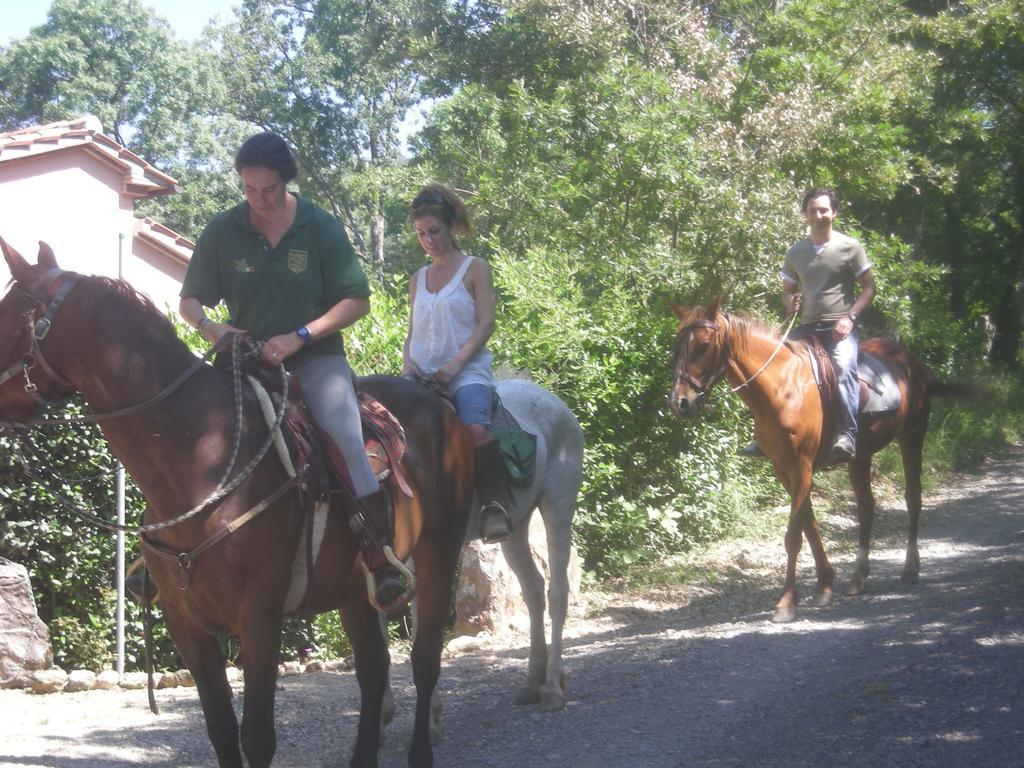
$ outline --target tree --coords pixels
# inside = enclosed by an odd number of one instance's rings
[[[137,0],[55,0],[44,23],[0,53],[0,125],[7,129],[73,118],[85,113],[96,114],[108,134],[182,183],[184,194],[140,207],[143,214],[157,212],[162,222],[188,236],[195,237],[212,212],[238,197],[231,163],[224,146],[235,146],[244,129],[224,108],[226,95],[219,74],[222,70],[211,51],[175,40],[166,23]]]

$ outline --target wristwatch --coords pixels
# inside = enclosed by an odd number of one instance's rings
[[[857,321],[857,317],[858,317],[856,313],[852,311],[850,311],[849,313],[848,311],[848,316],[851,321],[855,323]]]
[[[309,329],[305,326],[300,326],[296,331],[296,333],[302,341],[304,345],[308,344],[312,339],[312,335]]]

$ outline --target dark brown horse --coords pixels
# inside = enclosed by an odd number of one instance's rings
[[[266,510],[192,559],[189,569],[146,548],[147,564],[158,587],[167,628],[196,682],[211,741],[221,767],[252,766],[269,767],[275,752],[274,705],[282,619],[305,516],[276,453],[270,451],[238,487],[208,509],[176,525],[145,535],[166,552],[189,553],[268,499]],[[165,318],[125,283],[60,271],[51,250],[42,244],[36,266],[2,244],[15,283],[0,302],[0,376],[0,419],[22,423],[38,415],[41,401],[57,401],[79,390],[96,415],[151,401],[197,362]],[[418,578],[416,639],[411,655],[418,702],[408,764],[412,766],[433,765],[428,726],[430,699],[439,675],[443,625],[448,615],[450,589],[472,499],[473,446],[455,417],[440,401],[417,385],[391,377],[372,377],[360,386],[386,405],[404,426],[408,446],[402,465],[414,498],[393,489],[396,512],[395,551],[401,559],[413,554]],[[100,421],[104,435],[149,502],[143,522],[168,521],[201,504],[217,486],[233,449],[235,396],[230,374],[202,364],[174,393],[142,410]],[[361,697],[358,729],[351,765],[376,766],[389,657],[377,613],[369,606],[364,579],[356,565],[357,547],[340,508],[331,510],[303,606],[315,613],[337,608],[353,648]],[[236,721],[217,632],[231,632],[240,638],[245,690],[241,728]],[[265,442],[269,430],[251,395],[246,396],[237,467],[243,467]]]
[[[835,573],[826,556],[810,501],[813,471],[823,466],[823,448],[831,444],[831,431],[824,426],[834,422],[834,405],[822,404],[805,343],[784,342],[778,331],[758,321],[722,311],[717,298],[704,308],[672,307],[679,321],[675,337],[674,384],[669,401],[678,418],[690,418],[718,380],[725,378],[754,415],[756,439],[792,499],[786,538],[787,568],[784,589],[772,620],[779,622],[793,621],[797,612],[796,561],[805,535],[814,557],[817,575],[816,606],[831,604]],[[872,455],[896,438],[900,443],[905,480],[905,496],[909,517],[908,545],[902,578],[905,583],[916,583],[919,575],[918,530],[921,507],[922,449],[929,416],[931,376],[925,366],[900,344],[882,339],[861,341],[861,350],[878,358],[890,372],[901,395],[897,409],[870,419],[860,416],[855,460],[849,460],[848,473],[856,497],[859,526],[859,548],[855,568],[847,589],[848,596],[863,593],[869,569],[869,552],[875,505],[870,484]]]

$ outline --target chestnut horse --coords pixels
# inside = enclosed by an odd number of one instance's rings
[[[784,341],[777,330],[758,321],[722,311],[717,297],[707,307],[672,307],[679,322],[675,336],[674,385],[669,398],[672,411],[681,419],[692,417],[717,381],[725,377],[753,414],[757,441],[792,500],[786,537],[787,567],[784,588],[772,620],[780,623],[795,620],[797,599],[796,566],[802,535],[806,537],[814,558],[817,576],[816,606],[831,604],[835,573],[826,556],[810,500],[813,472],[823,465],[824,442],[831,444],[832,433],[822,425],[833,423],[835,406],[823,405],[805,344]],[[848,473],[856,498],[859,527],[859,550],[846,595],[862,594],[869,571],[869,552],[875,505],[870,485],[872,455],[896,438],[901,448],[909,529],[902,582],[915,585],[919,574],[918,531],[921,508],[922,449],[929,416],[931,377],[925,366],[902,345],[882,338],[862,341],[859,348],[879,359],[890,372],[901,395],[897,409],[867,419],[860,415],[855,459],[848,461]]]
[[[168,521],[202,505],[216,487],[233,452],[235,392],[230,374],[197,361],[156,307],[123,282],[61,271],[49,247],[41,244],[37,265],[31,265],[3,242],[3,252],[15,282],[0,304],[0,406],[6,426],[32,421],[45,401],[54,402],[80,391],[101,425],[104,435],[149,502],[143,522]],[[235,489],[199,514],[146,535],[145,539],[172,553],[193,553],[188,568],[146,546],[147,566],[158,587],[166,626],[195,680],[214,751],[221,768],[248,766],[269,767],[275,752],[274,705],[283,614],[304,519],[302,504],[276,453],[271,451]],[[413,497],[394,489],[396,555],[415,558],[417,570],[417,637],[411,655],[418,700],[408,765],[422,767],[434,764],[429,735],[429,703],[439,676],[442,634],[449,612],[449,596],[473,494],[473,447],[464,428],[438,398],[412,383],[388,376],[363,379],[359,386],[386,405],[403,425],[408,446],[401,464]],[[376,766],[389,657],[377,612],[369,605],[364,579],[356,565],[358,548],[338,501],[333,501],[303,606],[313,613],[337,609],[353,648],[361,702],[351,766]],[[230,632],[240,639],[244,676],[243,717],[239,729],[217,632]],[[251,462],[269,433],[258,403],[246,389],[237,466]],[[261,505],[266,509],[227,536],[224,530]],[[192,367],[196,371],[165,398],[158,396]],[[200,555],[195,551],[222,535]]]

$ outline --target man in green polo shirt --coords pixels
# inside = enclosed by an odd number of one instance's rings
[[[297,166],[288,144],[274,133],[261,133],[245,141],[236,155],[235,166],[241,178],[245,201],[213,218],[200,236],[181,289],[180,315],[213,344],[227,333],[244,333],[262,342],[261,355],[269,365],[285,364],[301,383],[303,399],[314,419],[333,439],[344,458],[360,510],[354,513],[352,524],[364,545],[363,554],[376,579],[375,596],[378,606],[387,606],[403,596],[405,587],[396,568],[381,556],[382,547],[392,545],[388,496],[375,477],[365,454],[358,403],[340,332],[368,313],[370,289],[345,231],[334,216],[287,190],[287,183],[297,176]],[[223,299],[231,316],[228,323],[217,323],[206,317],[204,307],[215,307]]]

